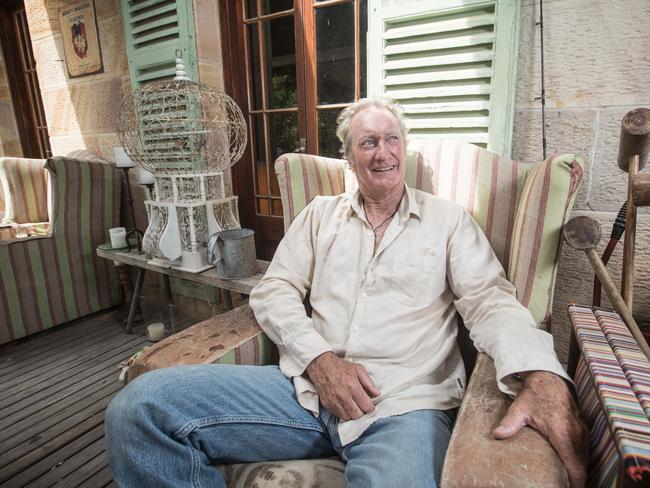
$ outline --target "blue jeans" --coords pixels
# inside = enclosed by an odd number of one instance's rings
[[[134,380],[113,399],[106,412],[106,435],[108,459],[118,487],[193,487],[216,488],[225,486],[221,472],[212,464],[313,458],[339,456],[346,464],[347,487],[434,487],[438,484],[453,422],[453,414],[435,410],[421,410],[379,420],[370,426],[359,439],[342,448],[337,431],[338,419],[322,408],[319,418],[304,409],[297,402],[292,382],[283,375],[277,366],[198,365],[176,367],[152,371]]]

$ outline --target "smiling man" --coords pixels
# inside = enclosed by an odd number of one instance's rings
[[[337,132],[359,188],[336,197],[316,197],[295,219],[281,243],[264,278],[251,294],[250,304],[260,325],[280,349],[280,368],[211,365],[158,370],[139,377],[114,400],[107,413],[108,454],[119,486],[224,486],[223,479],[211,462],[235,462],[339,456],[346,464],[347,487],[437,487],[456,411],[463,394],[465,371],[456,340],[458,311],[471,331],[477,347],[494,357],[500,389],[518,397],[495,434],[501,438],[512,436],[527,423],[547,436],[566,464],[573,486],[585,483],[581,446],[584,432],[577,419],[576,408],[547,333],[536,329],[531,314],[515,300],[514,292],[480,228],[466,212],[454,204],[408,187],[404,182],[406,134],[400,107],[386,100],[362,100],[342,111]],[[307,316],[303,303],[308,294],[313,311]]]

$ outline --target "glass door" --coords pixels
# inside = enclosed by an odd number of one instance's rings
[[[365,62],[366,0],[247,0],[242,4],[236,1],[226,2],[222,9],[222,24],[224,44],[224,69],[227,90],[242,108],[249,125],[249,147],[243,159],[234,169],[233,191],[238,195],[242,225],[255,227],[258,257],[270,259],[283,233],[282,209],[278,184],[274,174],[273,163],[282,153],[302,152],[340,158],[335,132],[337,116],[341,109],[365,94]]]

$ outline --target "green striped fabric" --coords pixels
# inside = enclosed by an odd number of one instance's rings
[[[26,223],[48,222],[48,176],[43,166],[45,161],[40,159],[32,159],[1,157],[0,162],[0,179],[5,195],[5,219],[21,224]]]
[[[298,153],[281,155],[275,162],[275,171],[279,186],[283,208],[285,231],[297,213],[301,210],[317,195],[337,195],[344,191],[344,165],[346,161]]]
[[[0,344],[13,340],[117,304],[120,298],[117,276],[111,263],[96,256],[95,248],[108,240],[108,229],[120,225],[120,172],[105,162],[56,157],[47,160],[45,167],[48,171],[52,190],[51,236],[0,243]]]
[[[450,140],[433,139],[415,140],[408,146],[406,179],[408,186],[426,191],[455,202],[463,207],[475,218],[486,234],[497,256],[517,290],[519,300],[530,309],[539,327],[549,328],[552,308],[552,298],[561,241],[560,230],[570,214],[583,173],[583,160],[574,154],[558,156],[536,164],[519,163],[472,144]],[[285,154],[276,161],[275,169],[280,186],[286,229],[293,218],[316,194],[337,194],[356,185],[353,173],[345,170],[345,161],[300,154]],[[324,192],[323,175],[328,175],[328,186],[336,191]]]

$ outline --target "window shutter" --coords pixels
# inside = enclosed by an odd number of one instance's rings
[[[130,76],[133,89],[149,81],[173,78],[175,74],[176,49],[181,50],[187,74],[193,81],[198,81],[198,74],[192,5],[192,0],[121,0],[122,12]]]
[[[386,95],[400,102],[405,108],[410,139],[435,136],[457,139],[477,144],[504,155],[510,154],[514,105],[517,48],[519,25],[519,0],[450,0],[446,1],[370,0],[368,43],[368,69],[369,91],[370,95]]]

